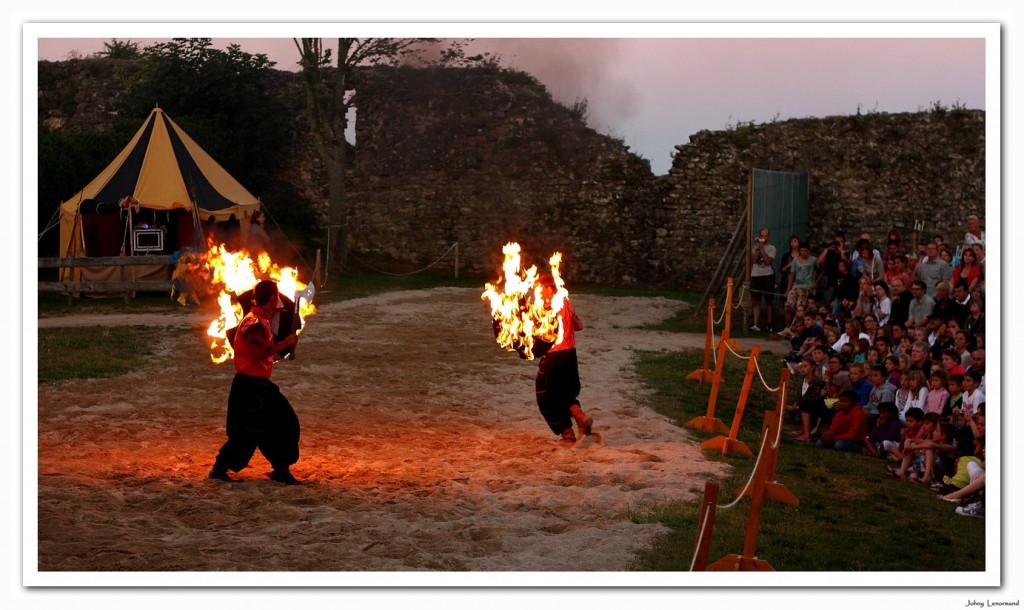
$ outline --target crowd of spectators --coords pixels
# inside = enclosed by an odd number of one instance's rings
[[[816,252],[797,236],[790,237],[788,251],[779,259],[782,279],[773,296],[765,280],[765,266],[775,261],[775,251],[764,228],[752,262],[761,266],[757,298],[778,297],[785,317],[784,327],[772,329],[771,307],[757,308],[765,313],[766,330],[788,346],[786,362],[794,374],[795,395],[786,407],[788,421],[797,425],[790,432],[794,440],[835,450],[857,452],[887,461],[887,475],[931,488],[943,499],[959,503],[958,514],[984,517],[985,349],[985,235],[976,216],[969,216],[961,244],[950,247],[940,235],[910,246],[895,228],[877,244],[866,232],[851,247],[840,230]],[[764,332],[755,323],[750,332]]]

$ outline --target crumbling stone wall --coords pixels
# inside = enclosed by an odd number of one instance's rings
[[[375,102],[360,108],[357,129],[358,160],[353,177],[352,237],[356,246],[427,262],[458,241],[467,273],[490,275],[499,269],[501,244],[516,239],[541,263],[553,249],[567,252],[567,275],[577,281],[607,284],[704,288],[725,250],[747,198],[748,179],[752,168],[810,173],[809,238],[818,246],[838,227],[855,236],[865,230],[881,238],[893,227],[911,228],[914,220],[925,220],[927,233],[940,232],[952,241],[963,233],[967,213],[984,213],[984,112],[954,108],[902,114],[874,113],[739,126],[721,131],[701,131],[679,147],[669,174],[658,178],[620,142],[585,129],[577,116],[553,102],[539,84],[523,76],[481,71],[381,71],[374,74]]]

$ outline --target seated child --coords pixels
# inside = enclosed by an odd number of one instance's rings
[[[909,380],[909,393],[908,408],[914,407],[921,408],[924,412],[927,396],[929,391],[927,386],[928,382],[923,371],[919,370],[913,370],[908,372],[907,376]]]
[[[907,414],[909,430],[912,416],[920,417],[920,422],[913,438],[905,438],[902,453],[903,457],[900,468],[894,473],[897,478],[916,482],[922,480],[926,471],[931,472],[926,462],[924,449],[932,437],[939,420],[938,414],[924,414],[920,408],[914,407]]]
[[[894,386],[898,388],[900,387],[900,379],[901,375],[900,370],[899,358],[893,354],[885,358],[884,365],[888,374],[888,381]]]
[[[937,421],[931,438],[914,443],[915,450],[923,452],[923,460],[924,470],[919,476],[919,482],[923,484],[933,484],[939,476],[953,472],[955,464],[955,427],[947,422],[939,422],[939,415],[934,413],[930,414],[926,413],[924,419]]]
[[[909,375],[905,374],[900,377],[900,385],[895,395],[895,402],[897,409],[899,419],[904,423],[908,423],[907,418],[907,413],[911,406],[909,403],[910,395],[910,380]]]
[[[983,393],[980,389],[980,385],[982,377],[980,373],[970,369],[964,376],[963,385],[963,415],[968,418],[973,418],[978,411],[978,406],[986,401]]]
[[[899,446],[903,426],[898,417],[895,402],[883,402],[878,405],[878,418],[875,426],[868,435],[867,454],[876,457],[884,458],[894,449]]]
[[[933,368],[929,381],[929,391],[925,400],[924,413],[934,412],[941,416],[950,396],[949,392],[946,388],[947,380],[947,372],[938,368]]]
[[[940,492],[947,494],[965,488],[971,481],[971,473],[968,469],[969,465],[973,464],[975,472],[982,471],[982,461],[974,455],[974,446],[973,439],[961,438],[956,444],[956,456],[955,469],[952,476],[944,476],[942,480],[943,486]]]
[[[828,427],[822,434],[818,442],[820,446],[831,447],[841,451],[852,451],[861,452],[865,446],[864,440],[867,436],[867,421],[863,410],[857,402],[857,394],[852,390],[848,389],[841,392],[839,396],[836,410]]]
[[[954,374],[949,376],[947,384],[950,395],[941,415],[947,419],[959,429],[963,428],[967,425],[962,416],[962,400],[963,396],[962,387],[964,376],[959,374]]]
[[[909,441],[913,440],[920,431],[923,415],[923,411],[918,409],[911,412],[907,412],[905,421],[901,422],[905,424],[901,430],[899,444],[895,447],[891,449],[888,458],[891,461],[898,463],[902,461],[905,447]]]
[[[872,383],[866,378],[867,370],[863,363],[852,363],[849,368],[849,377],[851,385],[851,389],[856,393],[856,402],[861,405],[867,405],[870,401],[870,396],[874,387]]]

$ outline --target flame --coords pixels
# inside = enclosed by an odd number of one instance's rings
[[[216,299],[220,310],[219,316],[210,323],[206,333],[211,339],[210,347],[212,363],[221,363],[233,357],[234,352],[227,338],[227,331],[237,326],[244,315],[241,305],[234,298],[255,287],[258,282],[264,279],[277,281],[279,293],[291,298],[308,285],[299,281],[297,269],[290,267],[278,267],[266,252],[258,252],[255,262],[247,250],[229,251],[224,244],[211,246],[204,256],[206,267],[210,274],[210,284],[221,289]],[[297,306],[301,322],[316,312],[316,307],[301,297]]]
[[[549,258],[549,266],[555,285],[555,292],[549,301],[543,297],[544,288],[539,281],[539,275],[535,265],[523,270],[520,253],[522,249],[518,243],[510,242],[503,247],[503,275],[494,284],[486,283],[481,299],[490,302],[491,317],[495,321],[497,337],[495,341],[507,351],[519,351],[528,359],[534,359],[533,348],[537,339],[556,344],[562,342],[562,329],[559,315],[569,294],[560,275],[561,253],[557,252]]]

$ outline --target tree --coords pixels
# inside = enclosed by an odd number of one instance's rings
[[[269,178],[284,161],[288,146],[289,112],[273,94],[273,63],[265,54],[244,53],[237,44],[229,45],[226,50],[214,48],[209,38],[178,38],[145,47],[142,61],[131,69],[120,69],[126,90],[118,105],[119,115],[141,121],[157,104],[224,167],[257,195],[266,188]]]
[[[354,79],[358,66],[396,65],[406,58],[420,55],[425,43],[436,42],[432,39],[352,38],[338,38],[337,63],[335,67],[331,49],[324,47],[322,39],[314,38],[293,39],[300,54],[301,72],[305,89],[311,139],[327,173],[329,200],[328,226],[329,230],[327,271],[341,272],[344,268],[348,251],[347,206],[345,184],[346,156],[345,132],[348,126],[348,112],[354,101]]]
[[[98,55],[111,59],[137,59],[142,56],[138,43],[130,40],[126,41],[120,41],[116,38],[109,42],[105,42],[103,51],[97,53]]]

